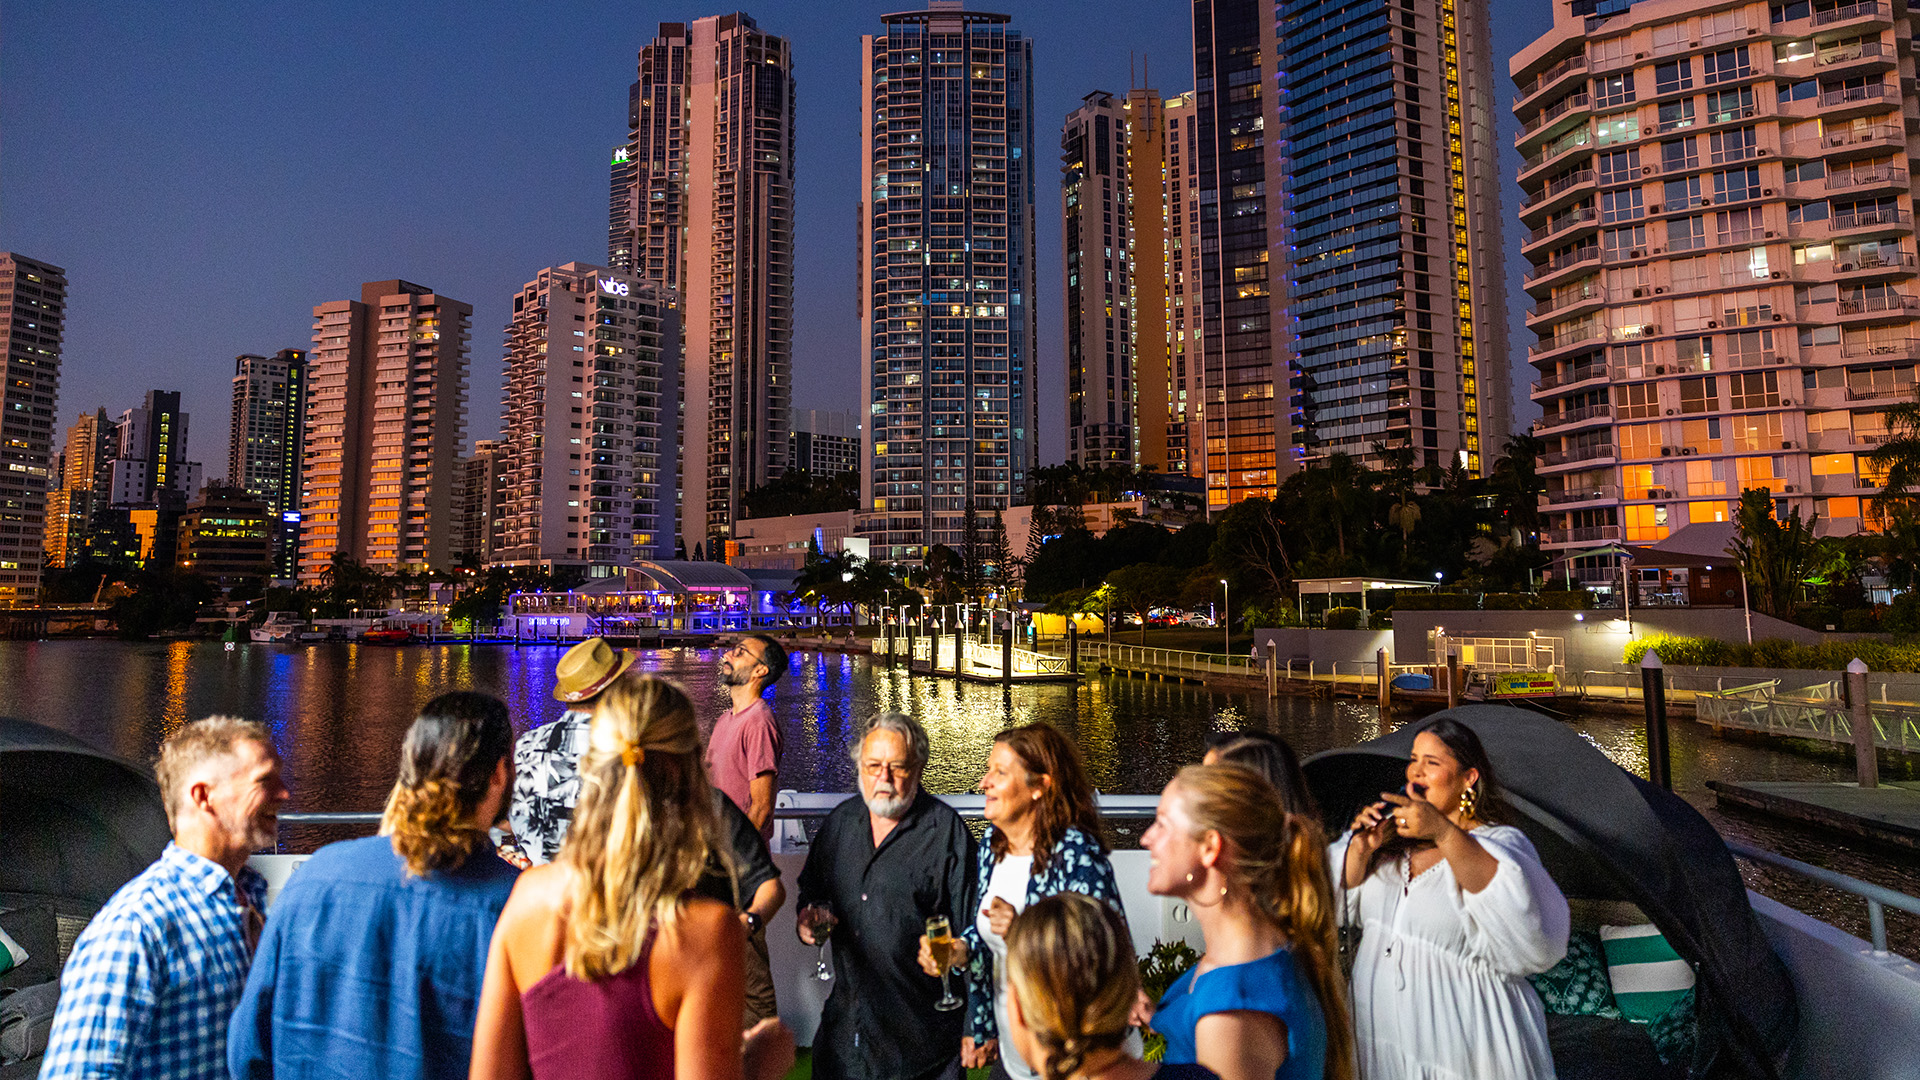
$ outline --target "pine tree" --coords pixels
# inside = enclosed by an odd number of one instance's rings
[[[996,509],[991,530],[987,533],[984,558],[992,584],[1004,594],[1010,593],[1017,568],[1011,549],[1002,510]],[[1003,599],[1010,599],[1010,595],[1003,595]]]
[[[985,547],[975,503],[970,498],[965,505],[963,535],[961,576],[963,592],[969,601],[978,602],[982,594],[982,584],[984,579],[983,562],[985,554]]]

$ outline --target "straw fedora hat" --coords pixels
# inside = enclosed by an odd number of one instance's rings
[[[556,683],[552,694],[555,699],[564,703],[579,703],[595,697],[631,666],[636,655],[628,650],[613,648],[601,637],[593,637],[575,645],[566,652],[556,666]]]

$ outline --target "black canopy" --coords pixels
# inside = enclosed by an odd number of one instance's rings
[[[1538,849],[1546,868],[1569,898],[1630,901],[1644,911],[1680,955],[1695,965],[1699,1047],[1691,1075],[1774,1078],[1795,1029],[1797,1007],[1788,974],[1762,933],[1731,855],[1716,830],[1684,800],[1621,769],[1591,744],[1555,720],[1510,706],[1472,705],[1448,710],[1361,745],[1317,754],[1303,764],[1310,785],[1336,835],[1364,804],[1400,787],[1415,735],[1434,720],[1447,716],[1472,729],[1484,745],[1522,828]]]
[[[159,789],[149,770],[100,752],[63,732],[25,721],[0,716],[0,856],[0,892],[37,894],[66,901],[60,908],[79,907],[90,913],[161,854],[170,837]]]

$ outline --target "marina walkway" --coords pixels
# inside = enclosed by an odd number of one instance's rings
[[[1853,783],[1754,781],[1707,781],[1707,786],[1722,802],[1888,844],[1920,851],[1920,782],[1882,782],[1877,787],[1864,789]]]

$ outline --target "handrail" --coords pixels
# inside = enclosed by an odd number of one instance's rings
[[[1111,819],[1150,820],[1154,817],[1158,795],[1117,795],[1109,793],[1095,793],[1102,816]],[[377,812],[282,812],[277,816],[281,824],[312,826],[378,825],[384,814]],[[776,805],[772,814],[777,819],[802,820],[823,820],[839,803],[853,795],[849,792],[815,794],[808,797],[811,805]],[[934,795],[953,807],[963,818],[978,819],[983,817],[983,796],[976,794]]]
[[[1920,899],[1889,888],[1799,861],[1771,851],[1733,840],[1725,840],[1726,846],[1734,855],[1787,870],[1816,882],[1859,897],[1866,902],[1872,947],[1877,954],[1888,954],[1884,908],[1891,907],[1920,916]]]

